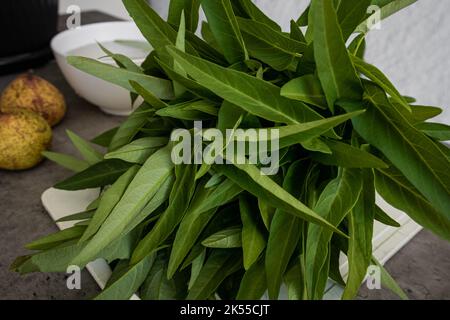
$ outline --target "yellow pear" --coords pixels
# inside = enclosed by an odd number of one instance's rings
[[[60,91],[50,83],[44,79],[31,73],[27,73],[19,76],[9,84],[3,93],[0,99],[0,111],[5,112],[10,112],[19,109],[26,109],[37,113],[43,117],[48,122],[50,126],[53,126],[60,122],[64,116],[66,111],[66,106],[64,98]]]
[[[13,170],[21,170],[31,168],[38,164],[43,158],[41,153],[51,145],[52,135],[51,129],[47,122],[39,115],[26,110],[20,110],[9,113],[0,113],[0,169]]]

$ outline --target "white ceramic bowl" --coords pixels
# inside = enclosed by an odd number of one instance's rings
[[[112,84],[80,71],[68,64],[65,58],[75,50],[90,44],[111,42],[117,40],[122,40],[145,41],[145,39],[133,22],[105,22],[85,25],[78,28],[64,31],[55,36],[51,42],[51,47],[58,65],[68,82],[77,94],[98,107],[105,112],[110,114],[123,116],[128,115],[132,112],[131,101],[130,96],[128,91],[116,85]],[[138,64],[142,63],[143,59],[141,58],[133,61]],[[113,60],[100,60],[107,63],[114,64]],[[90,58],[97,59],[101,57],[97,55],[88,57]]]

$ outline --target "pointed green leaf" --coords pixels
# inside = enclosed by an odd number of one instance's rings
[[[120,176],[130,168],[132,164],[116,159],[102,161],[88,168],[61,182],[57,183],[54,187],[58,189],[67,190],[78,190],[101,187],[109,185],[116,181]]]
[[[211,296],[226,277],[238,270],[242,264],[242,258],[233,250],[221,249],[223,250],[218,249],[213,251],[207,260],[200,273],[189,292],[186,300],[205,300]]]
[[[253,194],[254,196],[263,198],[271,204],[284,211],[313,223],[316,223],[323,226],[329,230],[341,234],[343,233],[335,228],[326,220],[321,217],[294,197],[275,182],[267,176],[262,174],[260,170],[255,166],[248,164],[235,164],[233,165],[218,165],[214,167],[217,171],[222,173],[242,188]]]
[[[229,63],[232,64],[241,61],[248,60],[248,54],[234,13],[232,7],[230,0],[219,0],[213,1],[203,0],[201,5],[208,21],[211,31]]]
[[[375,22],[379,22],[377,18],[381,20],[385,19],[397,12],[415,3],[418,0],[380,0],[376,1],[372,1],[372,4],[379,6],[380,11],[371,11],[370,13],[364,21],[360,23],[356,30],[358,32],[366,33],[371,30],[369,29]]]
[[[447,215],[436,210],[432,205],[398,170],[391,168],[383,170],[376,170],[375,173],[376,188],[379,194],[390,204],[394,207],[405,212],[415,221],[426,228],[445,239],[450,240],[450,220]]]
[[[313,0],[311,4],[311,9],[313,16],[314,29],[313,33],[314,43],[314,55],[317,66],[318,75],[325,93],[330,110],[333,111],[335,101],[339,99],[353,99],[357,100],[361,99],[362,91],[361,84],[346,48],[344,40],[339,25],[337,16],[332,1]]]
[[[443,124],[439,123],[435,123],[425,122],[426,123],[421,123],[414,126],[428,136],[439,141],[446,141],[450,140],[450,126]]]
[[[86,227],[82,226],[75,226],[70,228],[63,230],[57,232],[41,238],[25,245],[25,248],[32,250],[46,250],[52,248],[70,240],[76,239],[80,237],[83,233]]]
[[[416,129],[390,104],[384,92],[377,86],[367,83],[364,107],[368,109],[364,114],[352,120],[355,130],[369,143],[381,151],[423,195],[427,198],[430,203],[446,217],[450,219],[450,162],[443,152],[434,144],[432,140]],[[353,111],[362,108],[360,103],[348,104],[345,107],[347,111]]]
[[[120,200],[129,184],[132,180],[138,171],[140,167],[138,166],[133,166],[125,172],[122,176],[118,178],[116,182],[101,195],[100,201],[98,207],[95,212],[94,215],[82,237],[81,236],[80,242],[83,242],[91,238],[100,228],[103,223],[116,205]]]
[[[186,29],[195,32],[198,26],[199,18],[199,12],[200,4],[201,0],[171,0],[169,7],[168,22],[173,25],[180,25],[180,20],[181,14],[184,10],[185,19],[186,23]]]
[[[371,80],[382,88],[398,103],[407,110],[411,113],[411,108],[404,98],[397,90],[394,86],[389,80],[379,69],[372,65],[366,62],[361,59],[354,56],[351,56],[352,61],[354,64],[358,72],[360,72],[369,79]]]
[[[105,155],[105,159],[119,159],[128,162],[133,163],[142,164],[154,153],[159,149],[168,143],[168,139],[165,137],[149,137],[138,139],[114,151],[110,152]]]
[[[227,69],[194,57],[188,55],[173,48],[169,48],[168,50],[191,76],[198,81],[198,83],[214,92],[218,95],[230,102],[253,114],[272,121],[291,124],[322,119],[320,115],[302,103],[297,101],[293,101],[280,96],[280,88],[265,81],[250,76],[238,71]]]
[[[291,99],[298,100],[307,103],[311,104],[320,108],[326,108],[327,104],[327,101],[319,80],[316,75],[310,74],[297,78],[293,79],[283,86],[281,90],[281,95]]]
[[[91,165],[99,162],[103,160],[103,156],[100,152],[93,148],[91,144],[90,143],[74,133],[73,131],[67,130],[67,135],[84,159]]]
[[[168,269],[168,275],[170,279],[179,267],[201,233],[216,211],[216,208],[227,203],[242,191],[236,184],[226,179],[224,182],[212,188],[205,189],[203,184],[199,185],[188,209],[178,229],[172,248]]]
[[[330,140],[325,141],[327,145],[331,150],[333,155],[326,155],[322,153],[313,154],[313,158],[318,161],[325,164],[330,165],[337,165],[341,167],[350,168],[386,168],[389,166],[380,159],[370,153],[354,147],[346,143]]]
[[[271,299],[277,299],[279,294],[280,287],[289,262],[300,238],[302,227],[302,221],[297,217],[278,209],[275,214],[271,223],[265,259],[265,266],[267,274],[267,282],[269,297]],[[290,166],[283,183],[283,187],[286,191],[291,193],[296,197],[300,196],[301,189],[297,188],[298,179],[301,178],[301,170],[305,170],[301,166],[302,162],[298,161]]]
[[[132,92],[136,93],[134,89],[130,84],[130,80],[139,81],[147,88],[152,91],[154,95],[162,99],[171,99],[174,97],[172,83],[167,80],[139,73],[115,67],[98,61],[93,59],[83,57],[69,56],[67,59],[68,63],[74,67],[82,71],[101,79],[112,83],[122,87]]]
[[[225,248],[223,249],[232,248],[240,248],[242,245],[242,239],[241,237],[242,231],[241,227],[230,227],[232,228],[225,229],[215,233],[202,241],[202,245],[209,248]]]
[[[361,193],[362,187],[362,182],[360,169],[341,169],[338,177],[331,181],[322,192],[318,201],[314,209],[320,216],[326,218],[333,226],[338,226],[355,205]],[[308,297],[312,299],[321,299],[324,293],[326,282],[327,283],[330,252],[329,248],[332,234],[329,230],[315,224],[310,224],[308,230],[305,255],[306,281],[308,293]]]
[[[121,236],[124,231],[130,223],[135,222],[134,219],[154,196],[171,174],[174,166],[171,159],[169,146],[161,149],[151,156],[142,167],[131,182],[120,200],[109,215],[99,230],[79,255],[73,260],[73,264],[80,265],[91,261],[96,255],[101,250],[114,240]]]
[[[359,289],[367,273],[367,269],[371,262],[372,252],[373,227],[375,200],[374,176],[371,170],[366,169],[362,171],[363,187],[361,194],[355,206],[350,212],[348,216],[348,226],[349,232],[348,251],[347,255],[348,259],[348,276],[342,299],[346,300],[353,299],[357,296]]]
[[[134,252],[131,261],[133,264],[141,260],[150,252],[154,250],[166,240],[182,220],[185,213],[188,207],[195,188],[196,165],[179,165],[175,167],[176,179],[169,198],[169,205],[158,220],[155,225],[139,243]]]
[[[89,167],[89,163],[86,161],[80,160],[72,156],[64,154],[54,152],[46,151],[45,151],[41,153],[43,156],[52,161],[63,167],[75,172],[80,172],[87,169]]]
[[[264,235],[261,230],[260,223],[258,219],[259,213],[259,208],[253,203],[251,198],[243,196],[240,196],[239,201],[242,226],[242,240],[244,267],[247,271],[259,257],[266,246],[266,240]]]
[[[130,298],[138,289],[145,280],[150,269],[155,259],[154,254],[151,254],[137,264],[127,267],[116,281],[109,283],[106,287],[100,294],[95,297],[95,300],[126,300]]]
[[[243,277],[240,284],[239,290],[236,297],[236,300],[260,300],[267,288],[266,279],[266,272],[264,264],[264,259],[259,259],[259,261],[255,262],[246,272]]]
[[[237,18],[238,23],[241,30],[246,45],[251,55],[256,58],[268,64],[276,70],[281,71],[289,68],[294,61],[294,59],[301,56],[300,54],[304,52],[306,48],[306,44],[292,39],[280,32],[273,29],[262,23],[248,19]]]

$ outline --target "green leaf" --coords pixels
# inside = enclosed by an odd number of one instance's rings
[[[296,23],[300,26],[307,26],[308,24],[308,19],[309,15],[310,5],[308,5],[297,20]]]
[[[54,187],[58,189],[67,190],[78,190],[101,187],[109,185],[115,181],[132,166],[132,164],[116,159],[102,161],[75,175],[61,182],[57,183]]]
[[[129,70],[130,71],[138,73],[143,73],[143,71],[141,67],[137,65],[128,57],[122,54],[115,54],[109,50],[100,43],[98,43],[98,44],[103,51],[104,51],[107,56],[111,57],[120,68]]]
[[[165,300],[184,299],[186,295],[186,286],[183,280],[183,284],[178,278],[169,280],[166,276],[167,270],[167,261],[166,254],[160,254],[153,265],[140,291],[139,296],[144,300]]]
[[[435,117],[442,113],[442,109],[437,107],[427,106],[411,105],[410,107],[412,110],[412,117],[415,123],[422,122]]]
[[[277,23],[272,20],[266,15],[250,0],[233,0],[232,3],[236,12],[237,10],[241,15],[240,16],[245,18],[249,18],[255,21],[262,23],[267,26],[268,26],[277,31],[281,31],[281,27]]]
[[[278,297],[281,283],[288,266],[288,264],[300,238],[302,226],[302,222],[299,218],[281,210],[277,209],[271,223],[265,259],[265,265],[267,276],[267,282],[269,297],[271,299],[277,299]],[[300,196],[301,189],[297,188],[298,179],[301,178],[301,171],[304,169],[300,160],[290,166],[283,183],[283,188],[297,198]]]
[[[66,272],[68,266],[73,265],[72,260],[84,249],[86,245],[85,243],[81,244],[77,243],[77,240],[71,240],[51,249],[32,255],[30,261],[32,268],[31,270],[26,270],[27,273],[36,271],[45,272]],[[136,232],[127,235],[112,242],[102,250],[97,253],[93,260],[98,258],[102,258],[109,262],[118,259],[127,259],[130,257],[132,248],[136,241]],[[78,266],[82,268],[87,264],[81,262]]]
[[[317,120],[323,118],[307,106],[300,102],[290,100],[280,96],[280,88],[265,81],[250,76],[238,71],[227,69],[188,55],[173,48],[169,48],[168,50],[187,72],[203,86],[209,89],[226,100],[253,114],[272,121],[291,124],[297,124],[303,122]]]
[[[137,222],[133,219],[140,215],[141,211],[157,193],[157,192],[172,173],[174,165],[171,160],[170,152],[171,148],[165,147],[158,151],[149,158],[136,175],[129,185],[121,199],[114,208],[93,238],[88,242],[86,248],[71,262],[78,265],[89,262],[104,248],[110,243],[122,235],[130,223]]]
[[[267,176],[263,175],[257,167],[249,164],[236,164],[232,165],[218,165],[214,167],[217,171],[222,173],[242,188],[259,198],[260,197],[267,201],[272,205],[295,216],[299,217],[313,223],[319,224],[332,231],[342,234],[342,232],[335,228],[328,222],[298,200]]]
[[[203,21],[202,24],[201,31],[202,37],[204,40],[206,42],[211,46],[218,48],[219,48],[219,46],[213,35],[208,23],[205,21]]]
[[[425,122],[426,123],[422,123],[415,125],[416,129],[418,129],[424,133],[428,136],[439,141],[446,141],[450,140],[450,126],[443,124],[439,123],[435,123]]]
[[[205,300],[211,296],[226,277],[238,270],[242,264],[242,259],[236,251],[227,249],[218,249],[213,251],[207,260],[200,273],[189,292],[186,300]]]
[[[354,56],[351,56],[352,61],[358,72],[362,73],[362,74],[385,90],[395,101],[411,113],[411,108],[402,95],[398,91],[385,75],[377,68],[371,64],[367,63],[361,59]]]
[[[349,52],[356,57],[357,57],[363,60],[364,58],[366,47],[365,34],[358,34],[353,40],[350,44],[348,48]]]
[[[290,38],[292,39],[306,44],[306,40],[303,33],[300,28],[298,24],[293,20],[291,20],[290,23]]]
[[[355,130],[369,143],[381,151],[387,159],[393,163],[402,173],[428,200],[435,208],[448,218],[450,217],[450,173],[448,169],[450,165],[448,158],[442,152],[429,138],[409,124],[407,120],[394,108],[390,104],[384,92],[377,86],[367,83],[364,107],[368,109],[364,114],[352,120]],[[358,104],[347,104],[345,107],[347,111],[353,111],[362,107]]]
[[[262,232],[260,226],[260,220],[258,219],[259,213],[259,209],[249,196],[240,196],[239,201],[240,210],[242,225],[242,242],[244,266],[247,271],[256,262],[266,246],[266,241],[265,236]]]
[[[366,169],[362,171],[363,187],[361,194],[355,206],[350,212],[348,216],[348,225],[349,233],[348,250],[347,254],[348,258],[348,276],[346,285],[342,297],[345,300],[354,299],[357,295],[360,287],[365,277],[372,258],[372,249],[373,227],[375,200],[375,192],[373,171]]]
[[[348,0],[340,0],[336,9],[339,23],[342,33],[345,42],[349,37],[355,30],[366,15],[368,7],[371,3],[371,0],[360,0],[356,1]]]
[[[431,230],[436,234],[445,239],[450,240],[450,220],[445,212],[438,212],[432,205],[399,171],[392,167],[389,169],[375,171],[375,175],[376,189],[381,196],[390,204],[394,207],[405,212],[415,221],[424,227]]]
[[[100,146],[108,148],[112,140],[118,129],[118,127],[116,127],[102,133],[90,141],[93,143]]]
[[[242,191],[238,186],[229,180],[226,180],[215,187],[211,188],[205,189],[203,183],[198,186],[190,205],[179,227],[174,240],[170,257],[168,269],[168,277],[171,278],[179,267],[207,224],[213,216],[217,208],[227,203]]]
[[[126,171],[123,175],[118,178],[110,188],[109,188],[101,195],[99,205],[95,211],[94,215],[87,228],[80,240],[82,242],[89,240],[100,228],[109,215],[120,200],[128,186],[140,168],[139,166],[133,166]]]
[[[200,85],[196,82],[189,78],[182,75],[178,73],[171,67],[160,60],[156,59],[158,63],[167,75],[173,80],[180,84],[189,91],[198,97],[204,99],[212,101],[216,101],[220,99],[214,94],[214,93]]]
[[[98,61],[93,59],[82,57],[69,56],[67,59],[68,63],[74,67],[80,70],[103,80],[107,81],[122,87],[132,92],[136,93],[134,89],[130,84],[130,80],[138,81],[142,84],[145,84],[146,88],[154,93],[154,95],[162,99],[171,99],[174,97],[172,83],[167,80],[139,73],[115,67]]]
[[[242,245],[242,239],[241,237],[242,231],[241,227],[230,227],[232,228],[225,229],[215,233],[202,241],[202,245],[209,248],[221,248],[225,249],[230,248],[240,248]]]
[[[347,51],[335,10],[331,1],[313,0],[311,4],[311,8],[313,15],[313,20],[314,28],[313,32],[314,44],[314,55],[316,62],[318,75],[327,99],[328,105],[331,111],[334,111],[334,104],[337,99],[351,99],[360,100],[362,93],[361,84]]]
[[[218,110],[215,106],[215,103],[210,102],[205,100],[195,100],[167,106],[166,108],[158,110],[156,114],[162,117],[170,117],[178,119],[199,121],[213,118],[218,115]]]
[[[177,33],[170,24],[163,20],[148,3],[146,0],[123,0],[124,5],[143,35],[157,52],[158,57],[169,65],[172,65],[172,60],[165,50],[166,45],[173,45],[176,43]],[[186,48],[187,52],[194,54],[197,54],[195,50],[188,44]],[[180,15],[178,18],[182,17],[180,11]],[[157,97],[164,98],[159,96]]]
[[[378,266],[380,268],[381,272],[381,282],[382,286],[387,288],[403,300],[408,300],[408,297],[398,284],[391,276],[383,266],[374,258],[373,259],[374,264]]]
[[[379,22],[374,20],[379,16],[380,20],[387,18],[395,13],[412,4],[418,0],[388,0],[386,1],[378,1],[373,4],[380,6],[380,12],[372,12],[364,21],[360,23],[356,30],[358,32],[366,33],[371,30],[369,29],[374,21]]]
[[[177,26],[180,25],[180,18],[183,11],[185,16],[186,22],[186,29],[195,32],[198,26],[199,18],[199,12],[200,4],[201,0],[171,0],[169,7],[168,21],[169,23]]]
[[[224,0],[208,1],[203,0],[201,5],[206,16],[212,33],[215,39],[222,50],[228,62],[231,64],[241,61],[248,60],[248,54],[235,16],[232,7],[230,0]]]
[[[152,108],[149,104],[144,103],[135,110],[120,126],[112,139],[109,147],[109,151],[113,151],[130,143],[143,126],[147,123],[148,119],[153,112]]]
[[[79,152],[86,161],[90,164],[95,164],[103,160],[103,155],[98,151],[91,146],[89,142],[85,140],[71,131],[67,129],[67,134],[70,139]]]
[[[259,261],[255,262],[245,273],[241,281],[238,293],[237,292],[236,300],[260,300],[267,288],[266,279],[266,272],[264,264],[264,259],[259,259]]]
[[[224,66],[228,66],[228,63],[222,53],[218,51],[220,47],[216,44],[210,44],[204,40],[198,37],[195,33],[186,30],[186,39],[188,43],[192,45],[198,53],[199,56],[204,59],[215,63]]]
[[[261,198],[258,198],[258,206],[262,220],[267,230],[270,230],[270,225],[274,215],[276,209],[271,206],[270,206],[269,202]]]
[[[398,227],[397,228],[401,226],[398,222],[393,219],[385,212],[379,207],[376,205],[374,208],[374,219],[386,225],[394,227]]]
[[[350,168],[386,168],[389,166],[380,159],[370,153],[354,147],[346,143],[330,140],[325,141],[327,145],[331,150],[333,155],[326,155],[322,153],[317,153],[313,154],[313,158],[318,161],[324,164],[331,165],[336,165],[341,167]]]
[[[142,164],[154,153],[160,148],[168,143],[168,139],[165,137],[149,137],[145,138],[142,138],[135,140],[128,144],[114,151],[110,152],[105,155],[105,159],[118,159],[132,163]]]
[[[44,237],[34,241],[25,245],[25,248],[32,250],[45,250],[50,249],[61,244],[70,240],[76,239],[80,237],[86,228],[87,227],[81,226],[74,226],[66,229]]]
[[[148,105],[149,105],[155,109],[161,109],[167,107],[167,104],[154,95],[153,93],[148,90],[142,85],[138,82],[131,80],[130,82],[131,86],[135,89],[136,93],[140,95]]]
[[[265,24],[255,21],[241,18],[237,18],[238,23],[248,50],[252,56],[268,64],[276,70],[281,71],[289,68],[289,67],[294,61],[294,59],[300,57],[300,54],[304,52],[306,48],[306,44],[292,39],[280,32],[273,29]]]
[[[139,243],[133,254],[131,261],[133,264],[141,260],[150,252],[155,249],[166,240],[182,220],[191,200],[195,187],[196,165],[179,165],[175,167],[176,179],[169,197],[169,205],[158,220],[155,225]]]
[[[62,222],[75,221],[91,219],[95,211],[95,209],[88,209],[85,211],[69,215],[59,219],[54,222],[58,222],[56,223]]]
[[[204,248],[201,252],[192,262],[191,270],[191,274],[188,286],[188,289],[191,289],[197,278],[200,273],[205,261],[206,257],[206,248]]]
[[[130,266],[123,270],[121,275],[115,282],[109,283],[106,287],[100,294],[95,297],[95,300],[126,300],[130,298],[139,288],[143,282],[144,282],[151,267],[154,262],[155,256],[154,254],[150,254],[144,259],[138,263]]]
[[[90,164],[86,161],[80,160],[72,156],[64,154],[54,152],[46,151],[45,151],[41,153],[43,156],[52,161],[63,167],[75,172],[79,172],[84,170],[88,168]]]
[[[293,79],[283,86],[281,90],[281,95],[286,97],[290,99],[298,100],[303,102],[311,104],[320,108],[326,108],[327,104],[327,101],[319,80],[316,75],[310,74],[297,78]]]
[[[338,226],[356,204],[361,193],[362,187],[361,169],[341,169],[338,176],[328,184],[322,192],[314,209],[320,216],[326,218],[333,226]],[[314,224],[309,224],[306,245],[305,257],[306,277],[306,281],[309,299],[321,299],[323,296],[328,275],[330,252],[329,248],[332,234],[329,230]]]
[[[292,266],[285,274],[284,281],[287,287],[289,300],[302,300],[304,296],[305,285],[304,280],[304,269],[300,258],[299,261]]]

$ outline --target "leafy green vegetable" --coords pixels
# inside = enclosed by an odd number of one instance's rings
[[[101,258],[107,260],[113,270],[104,290],[96,299],[129,299],[135,292],[143,299],[260,299],[266,292],[272,300],[286,295],[290,299],[323,299],[329,279],[344,288],[343,299],[354,299],[371,263],[380,266],[373,258],[372,235],[375,220],[393,227],[400,225],[375,203],[376,192],[387,202],[442,238],[450,241],[450,148],[442,142],[450,138],[448,125],[429,121],[443,111],[438,107],[414,105],[415,98],[403,96],[378,68],[364,61],[366,35],[378,14],[382,19],[415,2],[410,0],[312,0],[297,21],[290,21],[290,33],[285,32],[250,0],[170,0],[167,22],[144,0],[124,0],[124,5],[148,43],[118,39],[117,43],[150,51],[142,64],[138,65],[130,58],[101,47],[118,67],[81,57],[69,57],[68,62],[80,70],[129,90],[133,104],[139,95],[145,101],[120,125],[99,135],[89,142],[72,132],[67,133],[84,160],[51,151],[43,155],[76,173],[54,187],[67,190],[97,188],[98,196],[85,210],[58,220],[75,222],[74,227],[46,236],[27,245],[32,252],[15,260],[10,269],[22,273],[39,272],[65,272],[73,263],[83,267],[91,261]],[[382,284],[402,298],[407,296],[380,265]],[[348,277],[345,282],[340,271],[343,258],[349,265]],[[202,8],[207,20],[202,22],[201,39],[197,31]],[[106,155],[98,151],[91,143],[107,148]],[[183,149],[183,163],[174,160]],[[375,13],[369,5],[376,5],[382,10]],[[181,133],[183,140],[175,141],[175,134]],[[201,155],[216,161],[210,164]]]

